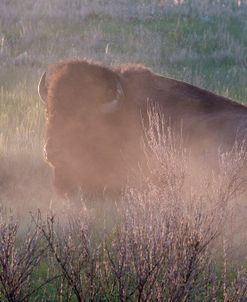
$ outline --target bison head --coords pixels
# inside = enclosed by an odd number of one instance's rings
[[[54,183],[58,192],[64,196],[72,195],[80,186],[84,190],[88,191],[103,190],[105,186],[116,189],[123,180],[125,167],[122,151],[128,144],[128,136],[126,132],[126,125],[123,86],[121,76],[116,72],[108,68],[85,61],[74,61],[67,63],[61,63],[54,66],[42,75],[39,83],[38,90],[40,96],[47,108],[46,137],[46,143],[44,149],[46,159],[54,169]]]
[[[60,80],[60,84],[64,81],[65,87],[69,87],[68,85],[72,84],[68,92],[72,92],[74,97],[82,98],[86,95],[86,99],[91,99],[93,104],[92,105],[98,106],[98,109],[103,113],[112,113],[120,108],[123,91],[120,79],[118,75],[109,69],[99,66],[90,64],[86,62],[72,62],[69,64],[58,64],[52,68],[50,78],[45,71],[38,84],[38,92],[41,99],[44,103],[47,103],[48,97],[49,81],[53,80],[53,76],[58,76]],[[92,88],[92,91],[82,91],[85,87]],[[57,88],[62,88],[58,86]]]

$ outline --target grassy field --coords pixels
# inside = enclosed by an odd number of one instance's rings
[[[146,64],[156,72],[176,78],[243,102],[247,102],[247,4],[245,0],[139,0],[102,1],[98,0],[77,0],[73,1],[61,0],[45,1],[27,0],[0,0],[0,203],[5,207],[10,208],[18,215],[26,217],[30,210],[41,209],[45,211],[52,209],[64,212],[71,206],[58,198],[53,192],[49,167],[43,162],[42,147],[43,143],[44,107],[37,96],[37,84],[40,76],[49,64],[66,59],[81,58],[90,58],[111,65],[130,62]],[[201,275],[194,287],[199,290],[192,294],[193,300],[171,300],[169,301],[212,301],[214,287],[222,287],[217,294],[219,301],[247,301],[230,295],[232,285],[236,293],[239,284],[246,284],[245,274],[232,277],[230,282],[220,281],[215,277],[218,273],[217,269],[210,272],[210,277],[218,280],[214,283],[205,279],[208,275]],[[140,275],[136,270],[136,279],[125,279],[130,288],[117,292],[115,288],[104,288],[105,301],[127,300],[129,290],[140,283],[136,281]],[[106,271],[100,269],[100,274],[106,273],[108,280],[115,280],[111,270],[112,260],[109,256]],[[56,300],[57,292],[47,285],[48,293],[55,293],[49,301],[68,301],[63,294]],[[47,263],[42,262],[39,266],[40,279],[47,274]],[[58,288],[64,282],[67,292],[73,291],[70,283],[66,283],[62,276]],[[202,287],[208,285],[212,295],[206,299]],[[138,300],[138,293],[129,296],[129,300]],[[103,247],[101,257],[106,257],[107,250]],[[172,294],[174,289],[170,282],[167,286]],[[226,273],[223,269],[219,276],[226,278]],[[182,230],[174,226],[175,230],[182,236]],[[146,293],[138,301],[145,301]],[[17,300],[6,299],[10,301],[21,301]],[[76,298],[72,295],[71,301]],[[3,295],[0,300],[5,300]]]

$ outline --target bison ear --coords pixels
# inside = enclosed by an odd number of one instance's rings
[[[108,102],[103,104],[101,107],[101,111],[104,113],[111,113],[117,111],[121,108],[121,105],[123,101],[123,98],[124,94],[122,86],[120,80],[117,80],[116,87],[116,95],[114,99]]]
[[[45,103],[47,102],[47,93],[46,78],[46,72],[44,72],[43,75],[42,75],[38,85],[38,93],[42,101]]]

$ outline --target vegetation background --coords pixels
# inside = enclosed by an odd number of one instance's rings
[[[43,143],[44,107],[37,94],[37,85],[40,77],[49,64],[66,59],[87,58],[103,62],[107,65],[115,65],[128,62],[145,64],[156,72],[188,82],[242,102],[247,102],[247,0],[72,0],[0,0],[0,203],[20,215],[39,208],[43,210],[60,208],[65,211],[68,205],[56,197],[52,189],[50,170],[43,161],[42,148]],[[134,270],[134,267],[143,267],[143,263],[151,264],[147,260],[153,258],[144,253],[150,245],[153,252],[157,243],[164,239],[164,249],[173,275],[165,275],[168,283],[157,286],[157,291],[151,294],[157,298],[159,292],[161,302],[164,289],[168,290],[165,297],[173,297],[169,301],[214,301],[217,296],[219,301],[245,301],[247,288],[246,273],[227,273],[225,253],[223,264],[212,271],[205,248],[197,249],[197,243],[193,239],[198,238],[200,247],[207,247],[217,231],[208,228],[214,215],[210,212],[203,222],[191,219],[188,223],[185,213],[180,212],[175,220],[170,220],[175,215],[168,211],[162,218],[155,218],[157,213],[163,212],[157,207],[150,215],[144,211],[142,215],[130,206],[129,210],[133,215],[124,221],[121,232],[112,237],[113,251],[103,247],[100,251],[91,247],[91,235],[86,232],[86,242],[94,253],[85,258],[85,246],[77,246],[82,263],[89,262],[86,272],[95,264],[107,258],[108,263],[104,269],[98,267],[99,273],[106,276],[111,286],[105,289],[105,301],[126,300],[134,281],[116,271],[114,276],[112,266],[123,258],[118,258],[126,244],[131,247],[134,236],[139,244],[136,254],[128,254],[130,276],[141,277],[146,272]],[[35,259],[30,269],[28,260],[21,266],[16,265],[13,276],[20,276],[15,272],[28,269],[33,274],[33,265],[40,265],[38,273],[34,274],[34,280],[42,279],[47,274],[48,260],[42,260],[42,266],[39,258],[42,253],[35,244],[29,249],[30,240],[35,243],[40,240],[40,234],[47,235],[46,240],[50,246],[67,246],[66,254],[55,254],[59,259],[72,265],[61,270],[61,279],[56,292],[53,286],[47,290],[54,297],[49,301],[70,301],[76,301],[76,293],[70,281],[66,280],[66,271],[72,273],[79,256],[69,241],[71,237],[60,238],[53,234],[53,219],[45,226],[36,220],[36,233],[32,236],[28,234],[22,251],[23,259]],[[148,230],[141,224],[141,220],[151,219],[150,224],[165,226],[165,222],[172,222],[173,226],[171,245],[167,243],[167,237],[158,238],[156,229]],[[6,246],[11,247],[10,241],[15,245],[15,224],[4,224],[0,218],[0,248]],[[24,294],[20,291],[14,296],[2,296],[1,278],[3,271],[1,264],[5,261],[0,255],[0,300],[15,301],[28,301],[29,284]],[[190,268],[188,259],[194,259],[191,271],[192,276],[187,285],[175,288],[185,276],[174,267]],[[84,226],[70,221],[69,228],[71,234],[81,234],[80,240],[85,237]],[[77,298],[88,294],[80,283],[76,285],[80,291]],[[147,202],[137,194],[129,199],[136,198],[136,204]],[[140,292],[139,301],[148,301],[148,294]],[[164,259],[164,254],[157,249],[154,259]],[[149,238],[138,237],[136,231],[140,229],[140,234],[150,234]],[[128,299],[138,301],[136,291]],[[48,277],[57,276],[59,269],[55,269]],[[61,290],[68,287],[67,298]],[[43,301],[47,301],[47,291],[42,296]],[[72,248],[74,252],[72,258],[68,258]],[[121,282],[131,287],[121,288]],[[192,296],[188,294],[193,286],[194,290]],[[204,272],[198,280],[198,271]],[[19,254],[12,249],[13,257]],[[225,181],[224,187],[227,193],[228,188]],[[77,237],[71,242],[79,242]],[[42,301],[40,295],[36,300]],[[10,277],[10,285],[14,282]],[[114,288],[119,284],[118,291]],[[154,241],[150,243],[151,235]],[[187,225],[188,229],[181,227]],[[138,255],[145,257],[139,259]]]

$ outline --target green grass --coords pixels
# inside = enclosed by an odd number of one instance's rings
[[[230,96],[235,97],[242,102],[246,102],[246,63],[247,41],[246,31],[247,27],[246,14],[246,7],[238,9],[233,5],[223,6],[212,4],[212,8],[208,5],[204,11],[200,6],[194,8],[189,1],[180,7],[164,8],[162,13],[151,14],[147,11],[141,14],[132,15],[108,12],[107,7],[111,8],[112,2],[107,3],[103,12],[92,5],[86,14],[77,14],[73,7],[68,15],[60,15],[59,5],[51,11],[50,15],[34,10],[32,15],[23,9],[29,5],[24,1],[21,14],[17,15],[14,5],[9,7],[14,22],[6,21],[1,22],[0,27],[1,36],[4,37],[2,51],[8,60],[8,69],[12,69],[16,60],[20,60],[18,56],[26,52],[30,62],[24,64],[20,63],[14,70],[15,75],[12,81],[8,80],[8,71],[5,77],[5,71],[0,72],[0,78],[6,78],[2,85],[7,86],[15,84],[19,75],[23,81],[30,77],[37,79],[41,69],[45,69],[47,64],[67,58],[78,57],[91,57],[112,64],[127,62],[139,62],[145,64],[157,71],[224,94],[227,87]],[[131,8],[131,4],[126,3],[123,8]],[[106,46],[110,52],[105,54]],[[61,5],[61,9],[68,6]],[[85,7],[90,6],[86,2]],[[101,2],[92,1],[96,4]]]

